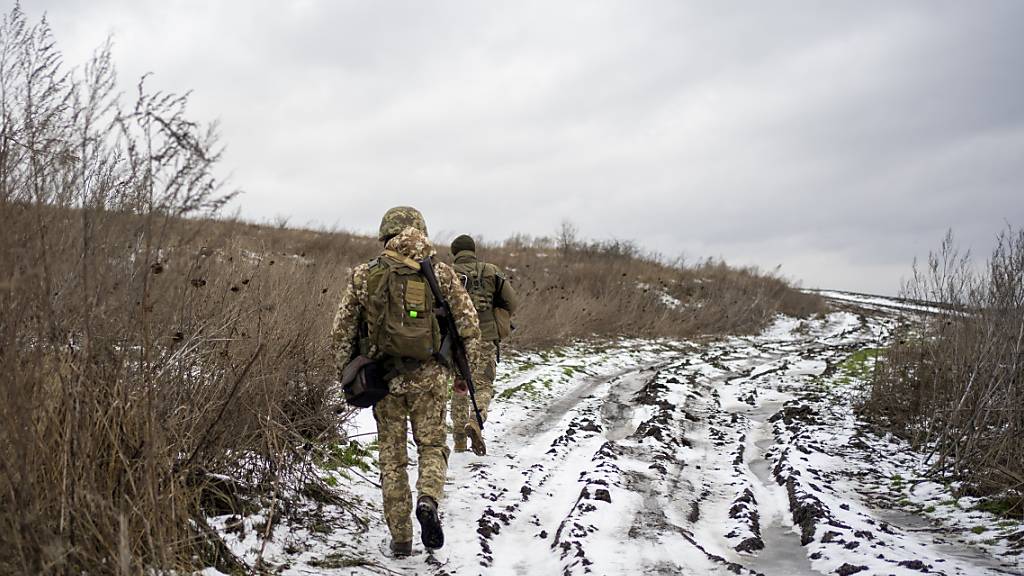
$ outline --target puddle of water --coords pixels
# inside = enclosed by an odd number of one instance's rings
[[[816,576],[820,573],[813,570],[805,550],[799,544],[797,535],[792,532],[789,527],[782,526],[776,520],[761,528],[765,549],[759,552],[756,561],[753,565],[756,570],[768,576],[780,576],[801,575]]]
[[[743,415],[764,428],[766,420],[779,411],[787,400],[791,398],[788,394],[785,398],[768,400],[764,399],[756,406],[742,412]],[[762,441],[767,444],[759,448],[765,449],[773,443],[770,430],[766,428],[765,433],[769,437]]]
[[[900,510],[874,509],[873,516],[905,531],[915,533],[929,542],[929,547],[948,559],[962,562],[971,567],[971,573],[1002,574],[1018,574],[1014,567],[1003,564],[981,550],[964,543],[953,541],[937,541],[928,537],[926,529],[935,528],[927,519],[915,514]],[[780,575],[820,574],[813,570],[805,548],[799,544],[799,538],[790,525],[785,525],[775,516],[769,521],[762,517],[761,535],[766,547],[750,565],[767,576]],[[775,443],[766,420],[783,406],[780,401],[767,403],[744,413],[755,423],[753,432],[761,438],[754,442],[753,458],[748,462],[750,469],[768,491],[781,491],[772,474],[773,466],[762,455]],[[937,563],[935,567],[941,570],[944,563]]]
[[[636,427],[633,418],[635,407],[632,402],[632,398],[648,381],[652,375],[638,372],[625,375],[613,383],[601,406],[600,415],[605,437],[610,441],[618,441],[623,439],[634,432]]]
[[[763,458],[759,458],[749,462],[749,466],[759,480],[766,484],[773,481],[771,464]]]
[[[820,573],[813,570],[805,548],[800,544],[799,537],[793,530],[792,525],[784,522],[782,516],[788,514],[788,510],[773,510],[769,502],[761,502],[758,508],[761,515],[761,537],[766,547],[757,553],[756,560],[744,562],[767,576],[816,575]],[[783,490],[775,481],[772,472],[772,465],[763,456],[766,450],[775,443],[766,422],[762,421],[751,431],[761,437],[753,443],[757,450],[748,450],[753,457],[748,461],[748,466],[761,484],[761,489],[781,499]],[[771,409],[757,410],[763,414],[772,414],[777,410],[777,406]]]

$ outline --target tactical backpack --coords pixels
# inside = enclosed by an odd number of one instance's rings
[[[440,348],[441,340],[440,328],[434,312],[434,297],[421,273],[419,264],[414,260],[389,250],[371,263],[367,280],[367,300],[365,312],[368,343],[375,352],[374,359],[389,358],[406,358],[421,361],[431,359]]]
[[[348,403],[356,406],[371,405],[382,397],[381,388],[386,389],[386,382],[398,374],[407,372],[418,367],[425,361],[437,357],[441,350],[442,336],[435,310],[435,299],[420,271],[419,262],[387,249],[381,256],[370,262],[367,278],[367,297],[359,333],[359,357],[351,362],[360,364],[351,378],[352,385],[344,389]],[[360,395],[356,393],[362,390],[366,392]]]
[[[500,306],[495,306],[495,296],[501,293],[504,278],[498,273],[487,273],[488,264],[478,261],[454,264],[456,271],[466,277],[465,286],[472,300],[478,314],[482,340],[487,341],[498,341],[507,339],[511,333],[511,319],[508,311]]]

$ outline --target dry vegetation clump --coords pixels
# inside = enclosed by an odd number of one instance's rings
[[[286,478],[315,482],[306,472],[310,457],[302,447],[336,436],[338,420],[331,388],[334,374],[326,337],[344,271],[339,259],[365,257],[364,244],[348,237],[277,231],[271,234],[234,221],[211,227],[207,220],[228,198],[210,173],[219,156],[214,131],[185,118],[185,97],[151,92],[141,83],[130,107],[120,105],[108,48],[102,48],[80,72],[65,73],[46,22],[32,25],[16,7],[0,25],[0,476],[0,574],[94,573],[140,574],[148,568],[189,568],[215,562],[228,571],[234,560],[205,527],[206,512],[239,507],[248,488],[268,494]]]
[[[923,329],[908,321],[902,327],[896,342],[885,354],[876,369],[870,398],[865,407],[871,417],[930,450],[933,474],[965,480],[968,490],[1006,498],[1019,516],[1022,512],[1024,487],[1024,231],[1009,229],[999,235],[997,245],[984,271],[975,272],[969,254],[961,254],[948,234],[938,254],[931,254],[923,271],[915,265],[914,276],[903,291],[908,298],[943,304],[950,312],[928,318]]]
[[[513,336],[514,345],[524,347],[551,345],[581,338],[625,336],[662,337],[690,337],[702,335],[747,334],[761,330],[779,313],[803,317],[823,312],[826,306],[820,297],[796,291],[777,275],[762,273],[752,268],[736,268],[710,260],[696,266],[671,265],[644,254],[632,242],[581,242],[563,231],[556,239],[513,238],[502,245],[480,248],[481,256],[507,270],[523,302],[515,320],[517,329]]]

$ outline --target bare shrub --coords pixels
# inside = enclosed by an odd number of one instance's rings
[[[938,253],[932,253],[923,269],[915,265],[913,278],[902,291],[908,298],[943,303],[949,312],[928,319],[922,329],[910,321],[901,326],[896,343],[889,349],[876,370],[871,397],[865,407],[874,418],[929,449],[934,458],[932,472],[965,480],[971,488],[987,494],[1005,492],[1019,499],[1024,483],[1024,396],[1021,387],[1024,380],[1024,231],[1009,228],[998,235],[996,246],[983,271],[975,271],[970,255],[957,250],[951,233],[946,236]]]

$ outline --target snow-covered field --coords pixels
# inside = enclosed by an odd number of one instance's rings
[[[875,349],[884,344],[894,320],[885,316],[837,312],[814,322],[781,318],[762,335],[703,344],[665,341],[623,341],[605,345],[580,345],[544,354],[519,355],[501,364],[497,397],[486,431],[489,455],[452,454],[443,512],[447,540],[444,549],[399,560],[386,558],[378,549],[387,538],[372,460],[368,471],[324,471],[340,499],[332,504],[304,498],[264,543],[265,521],[263,515],[217,517],[210,524],[226,534],[230,549],[253,565],[260,556],[269,570],[289,574],[783,574],[1024,574],[1024,526],[975,510],[973,499],[954,497],[953,488],[924,479],[924,458],[896,439],[877,435],[855,415]],[[373,419],[368,410],[357,417],[354,442],[372,443]]]
[[[936,305],[929,305],[903,299],[893,298],[840,291],[820,290],[811,290],[809,291],[836,302],[846,302],[854,304],[859,308],[871,310],[896,310],[932,314],[947,314],[949,310]]]

